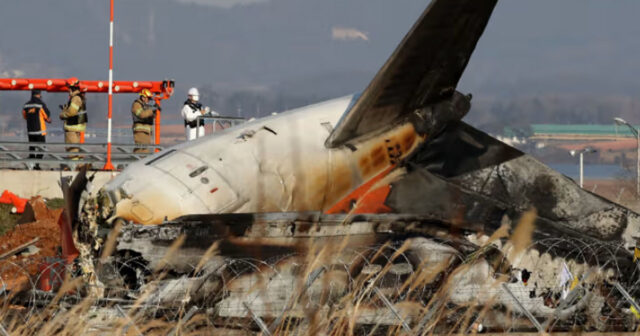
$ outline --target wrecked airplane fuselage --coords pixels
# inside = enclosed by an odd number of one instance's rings
[[[324,141],[340,117],[357,98],[350,96],[258,120],[217,133],[215,137],[208,137],[176,146],[133,164],[105,186],[97,200],[101,212],[95,214],[97,221],[108,222],[118,219],[144,224],[158,224],[166,219],[170,220],[186,214],[207,213],[296,211],[319,211],[327,209],[357,187],[395,165],[411,153],[431,134],[436,134],[448,123],[462,118],[467,112],[470,105],[469,98],[457,93],[452,98],[415,113],[416,118],[429,120],[424,122],[406,122],[363,141],[344,147],[333,149],[324,147]],[[420,127],[420,134],[415,128]]]
[[[171,148],[131,165],[104,188],[82,200],[77,236],[84,259],[96,264],[97,279],[106,286],[123,287],[136,291],[147,288],[157,270],[165,270],[174,277],[154,289],[152,300],[204,304],[218,308],[219,316],[245,317],[248,310],[275,319],[285,310],[304,317],[304,310],[293,312],[292,295],[308,291],[306,307],[341,309],[373,293],[407,303],[419,316],[406,315],[407,322],[423,330],[433,324],[431,318],[449,303],[461,307],[491,305],[495,329],[505,328],[507,312],[526,310],[540,318],[565,320],[578,314],[601,330],[609,327],[602,319],[610,283],[635,283],[636,271],[631,252],[640,230],[638,214],[586,191],[533,158],[460,121],[470,108],[471,98],[454,90],[497,1],[493,0],[434,0],[361,96],[337,99],[244,124],[207,137]],[[112,257],[98,261],[112,227],[123,227]],[[357,316],[358,323],[366,324],[397,319],[373,314]],[[553,302],[577,278],[569,290],[580,300]]]
[[[340,307],[345,299],[361,286],[364,278],[372,280],[384,295],[425,303],[445,295],[448,304],[460,307],[490,305],[496,306],[483,325],[499,330],[511,322],[508,311],[520,311],[511,295],[515,295],[528,311],[541,320],[573,321],[578,318],[591,321],[596,329],[610,330],[610,325],[600,321],[610,295],[605,286],[619,282],[633,289],[637,270],[631,253],[640,218],[637,214],[582,189],[570,179],[550,169],[531,157],[506,145],[463,123],[454,123],[419,148],[357,198],[346,202],[353,207],[341,215],[316,212],[187,215],[158,225],[125,224],[109,263],[136,275],[124,275],[109,269],[98,277],[107,286],[144,289],[154,270],[165,269],[181,276],[161,283],[150,297],[154,304],[175,304],[177,297],[195,304],[215,306],[222,316],[241,318],[246,312],[242,307],[249,296],[251,309],[265,318],[275,318],[288,307],[290,288],[302,289],[299,281],[308,275],[307,267],[321,268],[323,273],[306,295],[316,309],[326,305]],[[511,236],[529,209],[536,208],[537,215],[532,223],[531,243],[515,254]],[[357,318],[360,324],[396,323],[392,316],[370,307],[371,311]],[[564,267],[580,282],[570,302],[557,299],[569,292],[569,284],[558,284]],[[376,200],[381,200],[376,206],[388,213],[376,214],[357,213]],[[112,227],[105,222],[96,239],[103,242]],[[213,243],[217,254],[201,262]],[[530,272],[529,285],[522,281],[521,270]],[[183,238],[182,247],[172,251],[172,243]],[[367,197],[380,194],[376,190],[388,191],[383,199]],[[407,293],[405,286],[417,280],[419,284]],[[489,236],[501,230],[505,232],[493,240]],[[530,330],[525,320],[519,330]],[[418,326],[420,319],[416,317],[409,322]],[[248,291],[257,285],[265,286],[256,291]]]

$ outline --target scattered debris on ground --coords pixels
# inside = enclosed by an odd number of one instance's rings
[[[33,260],[44,261],[49,257],[57,257],[60,244],[60,230],[58,224],[59,217],[62,213],[62,209],[49,209],[41,197],[34,197],[29,202],[22,217],[14,219],[16,224],[7,232],[0,237],[0,255],[15,252],[15,254],[7,256],[5,262],[0,267],[0,278],[10,289],[15,286],[19,287],[32,276],[39,273],[39,263]]]

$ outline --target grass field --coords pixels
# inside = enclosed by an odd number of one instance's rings
[[[14,228],[19,217],[19,215],[11,214],[11,210],[13,206],[10,204],[0,204],[0,235],[2,235]]]

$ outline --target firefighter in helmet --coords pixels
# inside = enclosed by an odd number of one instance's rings
[[[84,134],[88,120],[86,110],[86,101],[83,93],[81,93],[78,79],[72,78],[68,83],[69,95],[68,101],[65,105],[61,106],[62,111],[59,118],[64,122],[63,128],[65,135],[65,143],[72,144],[76,144],[84,142]],[[80,151],[79,147],[68,147],[65,149],[69,152],[78,152]],[[73,160],[77,160],[83,157],[76,155],[69,157]]]
[[[133,135],[135,144],[148,145],[152,143],[151,139],[152,128],[153,128],[156,111],[160,109],[158,106],[151,101],[152,95],[151,91],[147,89],[143,89],[140,93],[138,98],[133,103],[131,109],[133,120]],[[147,153],[149,152],[148,148],[135,148],[133,153]]]

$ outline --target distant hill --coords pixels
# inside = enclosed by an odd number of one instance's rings
[[[153,79],[173,78],[177,80],[176,96],[165,104],[165,118],[176,119],[187,88],[197,86],[204,90],[203,101],[224,114],[260,115],[362,90],[429,2],[425,0],[141,0],[116,1],[115,79]],[[628,116],[631,122],[640,122],[635,106],[622,103],[640,96],[639,72],[640,28],[636,17],[640,10],[640,2],[636,0],[603,1],[599,0],[510,0],[500,2],[459,86],[461,91],[473,93],[475,106],[468,119],[492,130],[500,123],[545,122],[602,122],[614,114]],[[0,76],[107,78],[108,2],[100,0],[6,0],[0,2]],[[16,115],[26,95],[1,92],[0,97],[0,115]],[[130,123],[129,107],[134,96],[118,96],[116,100],[116,123]],[[106,113],[106,96],[90,97],[91,123],[100,122]],[[64,95],[45,95],[51,107],[64,102]],[[532,107],[535,99],[541,100],[542,111]],[[20,125],[21,120],[11,118],[11,124]]]

